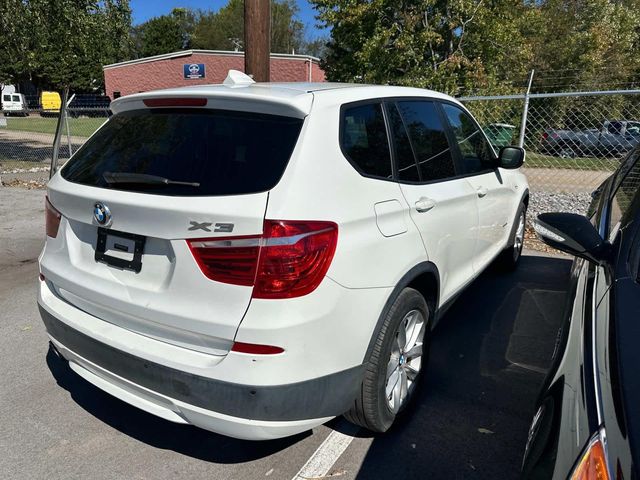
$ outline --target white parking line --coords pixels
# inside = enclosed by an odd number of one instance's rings
[[[344,452],[353,440],[359,428],[353,425],[344,422],[344,428],[340,428],[344,433],[334,430],[330,433],[292,480],[315,479],[326,477],[337,460]]]

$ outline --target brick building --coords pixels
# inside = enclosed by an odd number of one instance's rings
[[[195,85],[221,83],[230,69],[244,71],[244,52],[201,50],[187,50],[133,60],[104,66],[105,86],[105,93],[112,99],[135,93],[165,88]],[[325,80],[324,73],[319,66],[317,58],[305,55],[281,54],[272,54],[270,68],[271,82],[321,82]]]

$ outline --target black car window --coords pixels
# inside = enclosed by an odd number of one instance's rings
[[[621,134],[623,124],[621,122],[613,121],[614,122],[609,122],[607,126],[607,130],[609,133],[618,135]]]
[[[293,150],[303,123],[301,119],[272,115],[205,109],[145,109],[125,112],[114,116],[81,147],[62,170],[61,174],[67,181],[99,187],[176,196],[210,196],[255,193],[272,189],[282,176]],[[158,176],[175,181],[197,183],[197,186],[107,182],[108,173],[131,173]]]
[[[462,157],[465,173],[478,173],[493,169],[496,165],[491,147],[480,129],[468,113],[453,105],[447,104],[443,104],[444,111],[455,136]]]
[[[420,170],[422,181],[431,181],[448,179],[456,175],[451,149],[446,136],[445,129],[435,104],[430,101],[402,101],[397,104],[408,133]]]
[[[615,189],[609,204],[608,234],[611,241],[619,229],[625,222],[625,216],[629,210],[640,188],[640,162],[638,162],[638,155],[636,155],[635,162],[630,167],[625,175],[614,185]]]
[[[383,178],[392,178],[392,172],[389,146],[381,102],[348,107],[343,110],[341,122],[341,134],[340,143],[343,151],[352,164],[364,175]]]
[[[414,155],[405,126],[395,104],[391,104],[388,109],[390,127],[391,125],[392,139],[394,144],[397,174],[399,181],[420,181],[420,176]]]

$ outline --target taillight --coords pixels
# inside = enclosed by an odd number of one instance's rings
[[[571,480],[611,480],[607,468],[607,462],[603,444],[599,433],[591,442],[571,476]]]
[[[266,220],[264,224],[263,235],[247,237],[231,237],[223,239],[203,239],[187,240],[188,245],[203,273],[212,280],[239,285],[254,286],[252,298],[276,299],[298,297],[308,294],[317,288],[327,272],[333,257],[337,243],[338,227],[334,222],[314,221],[296,221]]]
[[[294,222],[266,220],[264,226],[263,241],[253,295],[254,298],[291,298],[305,295],[313,291],[323,279],[331,263],[336,248],[338,229],[334,222]]]
[[[181,97],[159,97],[161,98],[144,99],[143,102],[147,107],[199,107],[207,105],[207,98]]]
[[[53,206],[50,202],[47,196],[45,196],[45,213],[46,235],[53,238],[57,236],[59,228],[61,217],[61,213],[57,210]]]
[[[260,237],[255,235],[250,237],[236,237],[224,239],[196,239],[187,241],[190,249],[202,271],[208,278],[220,282],[246,286],[254,285],[260,248]]]
[[[548,137],[549,136],[547,132],[544,132],[542,136],[542,137],[545,141]]]

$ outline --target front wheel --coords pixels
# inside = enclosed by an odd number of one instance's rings
[[[516,215],[516,221],[511,232],[509,245],[501,254],[498,260],[499,265],[505,270],[513,270],[516,268],[521,256],[524,242],[524,238],[526,223],[526,216],[527,210],[525,204],[521,204]]]
[[[427,362],[430,334],[430,315],[429,308],[423,296],[416,289],[404,288],[395,300],[384,319],[383,324],[376,338],[370,357],[366,362],[366,369],[360,392],[351,410],[344,415],[347,420],[375,432],[384,432],[390,428],[398,414],[406,408],[415,393]]]

